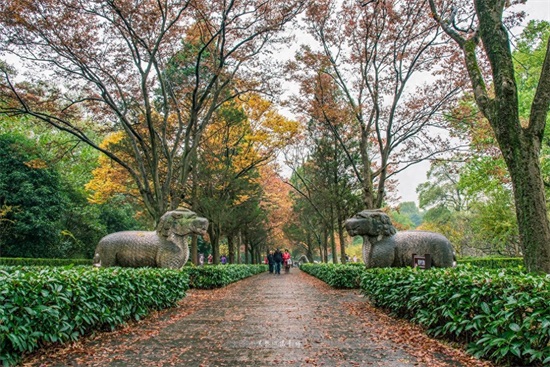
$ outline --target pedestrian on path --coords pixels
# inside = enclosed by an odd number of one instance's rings
[[[199,262],[200,266],[203,266],[204,264],[204,254],[201,253],[199,257]]]
[[[274,271],[274,267],[275,263],[274,259],[273,250],[269,250],[269,252],[267,256],[267,263],[269,267],[269,272],[271,275]]]
[[[275,264],[275,274],[276,274],[280,275],[281,265],[283,258],[281,251],[277,248],[274,253],[273,256]]]
[[[213,258],[212,254],[209,254],[207,260],[208,258],[208,264],[211,265],[213,264]]]
[[[288,250],[289,249],[285,249],[283,255],[282,253],[283,258],[283,262],[285,270],[285,274],[286,272],[288,274],[290,271],[291,261],[291,255]]]
[[[227,257],[224,255],[222,255],[221,260],[221,264],[223,265],[227,264]]]

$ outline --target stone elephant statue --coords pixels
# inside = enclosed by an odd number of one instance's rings
[[[205,235],[209,223],[206,218],[199,217],[192,211],[183,208],[179,208],[175,210],[166,212],[161,218],[155,231],[127,231],[112,233],[102,238],[97,245],[93,262],[94,266],[101,267],[119,266],[124,267],[151,267],[181,269],[189,257],[188,235],[193,234]]]
[[[454,251],[450,242],[446,237],[438,233],[423,231],[405,231],[397,232],[388,215],[379,210],[364,210],[345,222],[346,230],[350,236],[363,236],[363,259],[367,268],[394,267],[402,267],[411,266],[413,254],[421,255],[430,254],[432,267],[452,267],[455,263]]]

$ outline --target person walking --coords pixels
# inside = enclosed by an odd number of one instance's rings
[[[222,255],[221,259],[221,263],[222,265],[226,265],[227,263],[227,257],[224,255]]]
[[[212,265],[213,263],[213,258],[212,254],[209,254],[207,260],[209,265]]]
[[[204,255],[202,252],[199,257],[199,265],[202,266],[204,265]]]
[[[269,272],[271,275],[274,271],[274,268],[275,264],[273,250],[270,250],[267,256],[267,263],[269,267]]]
[[[291,259],[291,255],[288,250],[289,249],[285,249],[283,254],[282,254],[285,273],[289,274],[291,265],[292,260]]]
[[[275,274],[280,275],[281,265],[281,264],[283,260],[282,252],[277,248],[274,253],[273,256],[274,261],[275,265]]]

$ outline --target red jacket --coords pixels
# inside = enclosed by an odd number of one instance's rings
[[[283,255],[283,264],[287,264],[287,259],[288,261],[291,257],[290,253],[286,252],[284,252]]]

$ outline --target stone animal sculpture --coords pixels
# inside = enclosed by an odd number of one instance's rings
[[[425,231],[405,231],[397,232],[388,215],[379,210],[364,210],[345,222],[346,230],[350,236],[363,236],[363,245],[362,249],[364,262],[368,268],[392,267],[405,267],[411,265],[413,254],[421,255],[430,254],[432,267],[452,267],[454,263],[454,254],[452,246],[448,239],[441,234]]]
[[[192,234],[204,235],[208,227],[208,219],[197,216],[193,211],[181,208],[163,214],[155,231],[126,231],[109,234],[101,239],[95,250],[94,265],[98,267],[109,267],[113,266],[130,267],[151,267],[180,269],[187,261],[189,257],[189,249],[187,235]]]

